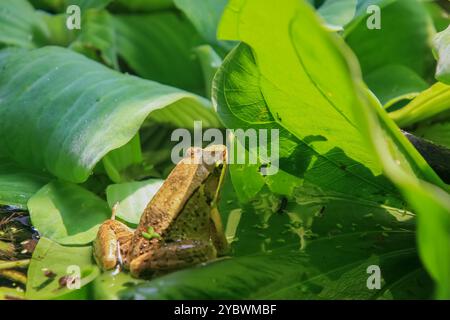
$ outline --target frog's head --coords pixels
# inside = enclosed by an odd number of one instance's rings
[[[184,163],[195,164],[201,164],[207,166],[208,168],[216,166],[225,165],[227,156],[227,150],[226,146],[222,145],[211,145],[204,149],[197,147],[192,147],[187,150],[186,156],[183,160]]]
[[[203,183],[206,196],[210,201],[210,205],[215,205],[217,202],[226,171],[227,148],[223,145],[214,145],[204,148],[206,149],[196,148],[190,148],[188,151],[188,158],[195,163],[204,167],[208,173]]]
[[[202,154],[203,162],[207,165],[213,165],[216,167],[220,167],[225,166],[227,158],[227,150],[226,146],[222,145],[211,145],[202,150]]]
[[[215,206],[219,200],[220,192],[225,177],[227,165],[227,150],[226,146],[222,145],[215,145],[207,147],[203,151],[203,160],[205,165],[209,166],[211,174],[207,179],[205,183],[205,190],[210,190],[215,193],[211,195],[212,199],[211,206]]]

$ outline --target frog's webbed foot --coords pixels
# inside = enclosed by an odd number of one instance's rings
[[[187,267],[210,260],[215,258],[217,254],[213,245],[209,242],[198,240],[182,240],[163,244],[157,249],[144,254],[131,261],[129,267],[131,274],[135,277],[140,277],[160,271],[171,271]]]
[[[115,268],[118,264],[127,266],[126,258],[129,250],[133,233],[131,229],[121,222],[114,220],[106,220],[100,227],[96,238],[94,242],[94,257],[100,267],[104,270],[110,270]]]

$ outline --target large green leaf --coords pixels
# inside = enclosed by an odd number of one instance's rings
[[[220,57],[212,47],[208,45],[203,45],[195,48],[194,50],[200,62],[202,70],[205,83],[205,91],[206,91],[205,95],[209,98],[211,97],[212,88],[212,84],[215,74],[222,63],[222,59]]]
[[[228,56],[216,77],[214,95],[214,100],[223,121],[229,128],[280,129],[280,172],[265,179],[274,192],[289,195],[295,186],[302,183],[303,179],[336,191],[344,189],[356,192],[362,197],[381,192],[389,197],[397,198],[395,189],[381,176],[381,169],[358,126],[360,114],[349,109],[359,104],[358,95],[350,70],[354,70],[355,61],[346,62],[348,52],[342,53],[339,48],[343,45],[335,35],[327,33],[313,15],[302,16],[302,22],[309,32],[301,32],[297,26],[297,2],[292,2],[278,10],[268,4],[262,7],[278,16],[273,17],[259,16],[253,2],[241,6],[236,2],[232,2],[224,17],[222,34],[227,38],[243,40],[253,46],[253,53],[246,45],[241,45]],[[238,15],[259,23],[239,25],[239,34],[234,33]],[[317,64],[317,59],[329,62],[326,72]],[[274,50],[283,53],[283,59],[273,55]],[[237,183],[235,187],[251,189],[244,184]],[[276,29],[270,20],[276,18],[278,22]],[[253,166],[251,175],[259,175]],[[358,79],[357,71],[352,71],[354,78]],[[420,165],[426,164],[418,155]],[[239,190],[239,194],[247,194],[246,190]],[[259,181],[248,177],[243,180]],[[305,48],[314,48],[313,52]],[[256,187],[252,192],[258,192]],[[291,18],[295,23],[290,24]]]
[[[69,183],[55,181],[45,186],[30,199],[28,203],[28,207],[33,225],[38,229],[41,235],[62,244],[78,245],[90,243],[96,237],[99,225],[111,216],[111,212],[106,202],[94,194],[79,186]]]
[[[140,126],[151,113],[156,118],[174,119],[174,125],[187,122],[193,124],[193,120],[204,120],[210,124],[220,126],[207,101],[183,91],[127,75],[120,74],[69,50],[55,47],[46,47],[31,51],[5,50],[0,55],[0,66],[2,73],[0,80],[0,151],[26,167],[47,171],[60,178],[74,182],[83,182],[88,178],[97,162],[103,158],[107,153],[124,145],[135,136]],[[174,116],[184,113],[182,117]]]
[[[94,280],[99,274],[99,270],[92,260],[92,246],[74,247],[62,246],[44,237],[39,240],[39,241],[33,253],[27,276],[28,280],[27,283],[26,298],[31,299],[42,299],[67,298],[74,299],[87,298],[85,289],[87,284]],[[77,269],[80,271],[80,289],[71,289],[66,286],[62,280],[63,277],[74,275],[72,271]]]
[[[410,69],[423,78],[428,79],[432,73],[433,63],[432,51],[430,45],[430,41],[433,34],[433,29],[432,22],[422,2],[415,0],[377,1],[369,0],[360,5],[359,10],[365,11],[369,4],[377,4],[381,3],[381,29],[376,29],[372,30],[368,28],[366,19],[359,20],[356,25],[351,27],[346,33],[346,40],[358,57],[364,76],[386,65],[402,65]]]
[[[217,27],[228,0],[173,0],[176,7],[183,11],[206,41],[218,49],[223,49],[220,51],[226,51],[231,49],[234,43],[229,43],[217,40]]]
[[[204,265],[176,272],[118,292],[119,296],[126,299],[383,299],[430,298],[431,284],[417,257],[410,213],[398,210],[397,218],[403,217],[407,222],[400,222],[379,204],[359,201],[334,194],[318,194],[306,189],[299,189],[295,203],[289,203],[284,213],[271,212],[267,218],[259,217],[272,208],[264,205],[267,194],[250,208],[245,206],[234,242],[234,254],[233,258],[226,258]],[[367,267],[377,265],[381,270],[381,290],[371,290],[367,289]],[[400,225],[406,228],[401,231],[393,231]]]
[[[158,179],[149,179],[151,180],[110,185],[106,190],[107,199],[108,203],[111,208],[117,203],[116,216],[130,223],[137,225],[144,210],[147,205],[159,189],[161,186],[163,181]]]
[[[199,61],[195,58],[194,48],[202,44],[203,40],[187,18],[178,14],[175,10],[146,14],[129,14],[113,15],[105,10],[87,10],[83,15],[83,26],[76,41],[71,44],[71,48],[88,56],[93,59],[102,61],[113,68],[118,69],[120,60],[120,69],[133,72],[142,77],[204,95],[204,82]]]
[[[311,14],[300,16],[305,9],[295,1],[289,1],[278,10],[276,4],[270,3],[258,6],[274,14],[258,16],[259,10],[255,2],[241,3],[232,0],[224,15],[220,36],[227,39],[238,39],[250,45],[254,52],[258,67],[249,70],[251,61],[246,61],[246,65],[240,66],[231,60],[233,71],[242,68],[249,73],[250,78],[259,77],[246,87],[235,81],[232,73],[224,68],[223,81],[229,80],[230,84],[223,88],[219,87],[219,94],[225,94],[227,100],[233,99],[233,104],[219,104],[219,112],[222,118],[229,127],[235,127],[230,118],[235,117],[239,120],[249,123],[268,123],[274,121],[301,140],[320,136],[325,139],[317,139],[309,144],[312,148],[323,155],[336,147],[342,149],[350,158],[366,165],[375,175],[380,173],[380,166],[372,160],[370,146],[366,145],[358,127],[358,114],[352,111],[352,105],[359,103],[353,80],[349,74],[349,69],[356,67],[348,64],[339,48],[344,44],[336,35],[330,34],[321,27],[316,16]],[[311,122],[318,114],[328,118],[324,121]],[[327,61],[327,70],[325,73],[319,61]],[[240,19],[259,22],[246,24],[239,23]],[[283,58],[273,54],[274,50],[283,53]],[[255,113],[260,109],[266,109],[264,113]],[[315,49],[306,51],[307,46]],[[279,21],[275,25],[270,20]],[[237,89],[231,85],[240,85]]]
[[[204,94],[204,83],[199,62],[196,58],[192,48],[202,44],[202,39],[188,20],[174,12],[169,11],[161,13],[142,15],[122,15],[114,16],[113,25],[117,38],[117,49],[118,53],[128,66],[138,75],[145,78],[191,91],[197,93]]]
[[[119,293],[131,286],[144,282],[144,280],[134,278],[130,275],[123,272],[118,273],[114,271],[104,272],[100,276],[96,278],[93,284],[93,298],[97,300],[119,300]]]
[[[430,294],[430,283],[415,255],[413,236],[408,239],[408,234],[402,234],[374,232],[374,233],[347,235],[311,244],[311,249],[308,255],[291,248],[279,249],[267,254],[260,254],[221,261],[197,268],[178,272],[120,292],[122,299],[296,299],[428,299]],[[382,279],[381,290],[374,291],[367,289],[367,268],[371,265],[379,265],[382,270],[389,270],[390,275]],[[390,252],[379,254],[366,250],[372,246],[376,246],[380,238],[385,239],[386,234],[389,241],[397,241]],[[345,249],[350,245],[363,239],[360,246],[354,246],[349,250]],[[410,247],[405,249],[404,245],[409,243]],[[204,281],[205,277],[212,281]],[[398,268],[399,264],[406,267]],[[344,256],[341,251],[346,251]]]
[[[448,186],[444,185],[424,164],[420,165],[425,175],[418,176],[411,171],[411,167],[420,163],[415,151],[395,125],[381,109],[377,102],[369,96],[370,106],[366,108],[366,121],[362,121],[361,126],[370,132],[371,140],[377,151],[378,157],[383,165],[385,172],[400,189],[410,204],[418,212],[418,241],[420,255],[428,271],[437,284],[437,297],[449,299],[450,295],[450,235],[449,231],[450,221],[450,197],[448,193]],[[438,83],[421,94],[406,107],[393,113],[392,117],[401,125],[407,126],[419,121],[427,119],[443,113],[448,107],[447,89],[445,85]],[[378,115],[374,115],[373,109]],[[424,178],[427,182],[419,178]]]
[[[113,150],[106,155],[103,159],[103,165],[106,172],[112,181],[118,183],[129,180],[133,180],[132,177],[127,177],[125,173],[130,166],[139,165],[143,160],[143,159],[139,134],[137,134],[134,138],[121,148]]]
[[[113,5],[112,9],[121,11],[121,10],[125,11],[138,12],[142,13],[145,12],[150,12],[161,11],[173,8],[173,0],[150,0],[152,1],[146,0],[116,0],[112,3]]]
[[[345,39],[357,56],[362,68],[364,78],[375,93],[380,94],[379,99],[386,103],[385,93],[389,92],[389,99],[399,100],[406,94],[416,93],[419,89],[424,90],[418,76],[427,81],[432,80],[434,61],[430,44],[434,31],[431,20],[423,3],[417,0],[366,0],[359,3],[357,11],[359,16],[349,27],[345,32]],[[381,28],[370,30],[367,25],[368,16],[365,11],[372,3],[380,7]],[[396,66],[394,70],[387,71],[385,66]],[[400,71],[399,66],[404,66]]]
[[[441,32],[435,36],[434,41],[434,48],[438,59],[438,63],[436,73],[436,78],[440,81],[444,83],[450,84],[450,25],[447,29]]]
[[[251,46],[252,51],[242,45],[228,57],[216,78],[215,91],[215,103],[224,122],[230,126],[259,127],[272,128],[277,126],[289,130],[290,136],[281,133],[282,143],[292,147],[294,141],[300,141],[321,156],[311,161],[311,154],[300,152],[296,155],[305,165],[292,168],[306,180],[328,191],[348,190],[349,194],[364,201],[380,194],[384,196],[396,193],[379,175],[381,171],[380,162],[371,146],[369,129],[365,117],[367,91],[363,85],[355,59],[338,39],[324,31],[308,7],[297,1],[286,1],[282,7],[267,3],[262,6],[260,2],[252,1],[243,2],[231,1],[222,21],[222,34],[225,38],[242,40]],[[395,126],[389,123],[389,133],[396,144],[398,155],[395,160],[405,174],[415,177],[420,177],[445,188],[441,180]],[[446,253],[445,233],[441,233],[448,225],[444,222],[436,239],[442,246],[441,253]],[[436,263],[422,254],[429,271],[435,274]],[[435,278],[440,286],[446,286],[445,274],[440,266],[440,276]],[[379,105],[371,104],[371,109],[367,107],[367,113],[372,114],[374,109],[386,117]],[[327,69],[320,68],[318,61],[327,61]],[[274,51],[283,53],[282,58],[273,56]],[[262,14],[260,10],[271,12],[270,16]],[[335,148],[327,150],[328,142]],[[307,32],[300,32],[302,26]],[[339,136],[339,142],[333,140]],[[334,128],[338,123],[340,128]],[[258,119],[255,114],[261,115]],[[280,146],[281,150],[287,147]]]
[[[81,31],[75,41],[71,43],[70,47],[76,51],[84,54],[91,58],[102,61],[107,65],[115,69],[119,69],[117,53],[116,34],[112,24],[112,16],[106,11],[88,10],[83,13],[82,19],[83,23]]]
[[[411,100],[421,93],[424,90],[428,88],[428,84],[412,70],[402,65],[386,65],[366,75],[365,80],[367,84],[377,97],[386,109],[398,102],[405,99]]]
[[[44,176],[37,174],[19,167],[9,160],[0,157],[0,205],[9,205],[18,207],[22,209],[26,209],[29,198],[35,194],[42,186],[48,182],[48,178]]]
[[[378,156],[384,167],[387,174],[400,189],[411,206],[416,210],[418,223],[417,233],[419,252],[423,262],[429,273],[435,281],[437,286],[436,294],[438,298],[450,299],[450,199],[449,188],[441,182],[429,176],[426,182],[415,175],[409,170],[414,158],[414,150],[395,124],[379,106],[375,100],[369,98],[370,104],[367,110],[365,128],[370,131],[373,143],[377,150]],[[379,114],[374,115],[373,109]]]
[[[48,32],[46,25],[42,18],[26,0],[2,0],[0,4],[0,47],[5,45],[22,47],[27,48],[33,48],[43,41]]]

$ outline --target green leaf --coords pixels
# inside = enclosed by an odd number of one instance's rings
[[[105,272],[95,279],[93,285],[93,291],[94,299],[99,300],[118,300],[120,293],[130,287],[144,282],[144,280],[134,278],[127,274],[123,272],[118,273],[114,271],[110,272]]]
[[[301,149],[296,156],[304,163],[304,167],[293,168],[305,181],[318,186],[326,192],[345,192],[357,199],[374,201],[380,195],[393,201],[393,207],[400,208],[396,194],[381,175],[381,159],[375,154],[369,130],[372,126],[367,123],[366,115],[374,115],[374,109],[383,120],[383,129],[387,131],[397,153],[393,164],[408,176],[419,177],[444,188],[444,184],[415,149],[388,118],[385,112],[368,93],[362,83],[360,74],[354,58],[342,42],[332,34],[326,33],[307,5],[297,1],[285,1],[282,6],[254,1],[231,1],[222,21],[221,35],[226,38],[244,41],[253,49],[242,45],[234,50],[227,59],[216,77],[214,100],[223,121],[231,127],[245,124],[254,128],[278,126],[292,134],[281,133],[280,143],[292,144],[299,141],[315,152],[312,156]],[[446,220],[440,220],[444,223],[439,228],[439,235],[436,239],[441,245],[440,252],[448,259],[446,252],[449,242],[443,242],[446,236],[443,232],[447,227]],[[433,277],[443,289],[448,282],[443,267],[439,267],[440,277]],[[433,274],[434,262],[422,254],[429,271]],[[318,61],[327,61],[326,71],[321,67]],[[410,202],[417,210],[422,210],[407,195]],[[272,52],[279,52],[283,55],[273,56]],[[368,99],[374,100],[368,108]],[[271,12],[270,17],[261,12]],[[280,145],[280,152],[287,148]],[[354,212],[347,207],[346,212]],[[340,141],[334,141],[338,136]],[[255,114],[261,115],[258,119]]]
[[[408,223],[398,221],[382,207],[375,203],[369,203],[329,194],[315,194],[309,189],[301,189],[297,194],[297,204],[292,208],[290,203],[286,210],[287,214],[272,213],[265,221],[266,225],[253,226],[265,208],[259,201],[252,210],[245,208],[239,226],[234,248],[234,256],[192,268],[179,271],[130,288],[119,293],[123,299],[384,299],[430,298],[431,290],[431,282],[422,268],[415,249],[415,239],[409,214],[404,215]],[[381,269],[381,290],[368,290],[367,285],[367,268],[372,265],[378,265]],[[401,231],[393,231],[399,224],[406,228]],[[314,197],[314,201],[305,200],[307,194]],[[262,253],[259,246],[265,247],[266,252]],[[286,221],[288,217],[292,217],[290,221]],[[212,281],[204,281],[205,277]]]
[[[139,135],[137,134],[132,140],[122,147],[118,149],[112,151],[106,155],[103,159],[103,164],[106,172],[113,182],[119,183],[128,180],[124,173],[125,170],[131,166],[141,163],[143,159],[141,148]]]
[[[112,26],[112,17],[107,11],[87,10],[82,17],[83,25],[80,33],[76,40],[70,44],[70,48],[96,60],[100,60],[105,62],[105,64],[115,69],[119,69],[117,53],[116,36],[114,28]]]
[[[435,28],[438,32],[442,31],[448,27],[450,23],[450,17],[448,13],[448,10],[445,9],[436,2],[426,2],[425,4],[428,11],[433,20],[433,21]]]
[[[117,203],[120,203],[116,209],[116,216],[130,223],[137,225],[144,210],[147,205],[162,185],[163,181],[158,179],[152,179],[144,181],[110,185],[106,190],[107,199],[108,203],[111,208]]]
[[[428,140],[438,144],[446,147],[450,149],[450,118],[441,122],[434,123],[421,126],[414,130],[414,134]]]
[[[233,98],[233,104],[218,105],[218,111],[223,121],[231,128],[235,125],[227,119],[234,114],[240,121],[251,123],[263,123],[276,122],[300,140],[304,140],[310,137],[320,136],[324,138],[310,144],[311,148],[323,154],[335,147],[341,148],[350,158],[365,165],[375,174],[381,173],[379,165],[372,160],[370,147],[364,141],[358,127],[358,115],[351,110],[352,105],[358,103],[358,99],[354,84],[349,72],[355,65],[348,65],[345,59],[348,52],[343,53],[340,49],[344,44],[336,35],[330,34],[321,27],[316,16],[308,9],[294,1],[289,1],[278,11],[275,4],[259,4],[261,9],[256,9],[256,3],[252,1],[242,5],[236,1],[232,1],[225,13],[221,24],[220,37],[240,40],[250,45],[258,58],[257,67],[250,68],[249,61],[241,67],[235,62],[231,61],[228,69],[238,70],[244,68],[251,72],[250,76],[259,77],[260,87],[255,89],[254,85],[246,87],[233,88],[229,86],[235,85],[231,72],[224,68],[223,75],[224,81],[231,79],[230,84],[223,88],[218,87],[220,94],[225,94],[228,101]],[[319,113],[327,117],[327,121],[311,122]],[[264,9],[268,12],[273,12],[274,16],[264,15],[260,18],[257,13]],[[328,61],[326,73],[318,61]],[[249,24],[237,23],[241,19],[259,22]],[[284,53],[282,59],[277,55],[273,55],[274,50]],[[256,113],[255,109],[265,109],[265,113]],[[308,46],[314,47],[314,51],[303,50]],[[279,22],[275,26],[270,20]],[[300,18],[300,13],[305,15]]]
[[[220,51],[229,51],[235,44],[217,40],[217,27],[228,0],[174,0],[175,6],[185,13],[197,30],[209,44],[213,45],[216,49],[223,49]]]
[[[105,7],[114,0],[65,0],[66,4],[65,6],[73,5],[77,5],[79,6],[81,10],[85,10],[94,8],[97,9],[101,9]]]
[[[0,205],[8,205],[15,206],[22,209],[27,209],[27,203],[30,197],[34,195],[42,186],[48,182],[48,178],[42,175],[37,174],[19,167],[7,159],[0,158]]]
[[[428,88],[428,84],[412,70],[402,65],[387,65],[368,74],[364,77],[365,81],[369,87],[374,93],[380,101],[385,109],[386,109],[398,102],[406,99],[411,100],[421,93],[423,91]]]
[[[67,17],[66,14],[50,14],[44,11],[38,11],[46,25],[48,30],[48,33],[45,40],[45,45],[55,45],[64,47],[68,47],[76,38],[78,34],[78,30],[68,30],[66,24]]]
[[[346,33],[346,41],[358,57],[364,75],[367,75],[386,65],[402,65],[410,69],[424,79],[429,79],[431,71],[433,67],[433,59],[430,44],[430,40],[433,35],[433,29],[432,22],[422,2],[415,0],[399,0],[397,1],[377,1],[382,3],[381,10],[381,29],[376,29],[372,30],[367,27],[367,21],[364,17],[358,21],[356,25],[351,27]],[[359,9],[364,12],[369,4],[379,4],[372,1],[366,1]]]
[[[60,8],[63,4],[63,0],[28,0],[36,9],[51,10],[55,10]]]
[[[326,0],[323,4],[318,10],[319,15],[323,17],[326,22],[328,27],[332,30],[343,30],[343,27],[347,24],[354,18],[356,10],[357,0],[342,0],[340,1]]]
[[[440,83],[436,83],[428,89],[424,91],[406,106],[399,110],[389,113],[390,117],[401,127],[408,127],[419,122],[431,119],[442,114],[450,109],[450,86]]]
[[[99,226],[102,222],[110,217],[111,212],[105,201],[101,199],[94,194],[77,185],[56,181],[45,186],[29,200],[28,205],[33,226],[37,228],[42,236],[53,240],[61,244],[80,245],[89,243],[95,239]]]
[[[26,298],[31,299],[46,299],[63,298],[68,295],[76,295],[82,292],[81,296],[76,296],[76,298],[87,298],[83,289],[99,275],[99,270],[92,260],[92,246],[75,247],[62,246],[44,237],[39,240],[39,241],[33,253],[27,276],[28,278],[26,294]],[[59,282],[62,277],[75,275],[72,270],[76,268],[80,271],[80,282],[81,290],[70,289],[66,286],[61,286]],[[50,271],[51,276],[47,273],[45,271]]]
[[[140,126],[148,116],[176,119],[173,124],[192,122],[193,119],[204,120],[211,124],[220,125],[207,101],[183,91],[127,75],[120,74],[69,50],[55,47],[47,47],[35,50],[18,52],[7,50],[0,54],[0,68],[3,76],[0,80],[0,150],[21,165],[38,170],[45,170],[58,177],[71,182],[82,182],[86,181],[96,164],[109,152],[126,144],[135,136]],[[184,112],[184,116],[179,117],[174,116]]]
[[[265,181],[259,171],[259,167],[256,165],[251,166],[249,165],[232,164],[230,167],[230,176],[235,187],[238,198],[242,203],[245,203],[252,199],[261,189],[264,185]],[[251,181],[251,183],[247,182]]]
[[[65,15],[67,7],[71,5],[75,5],[79,6],[82,12],[88,9],[101,9],[105,7],[114,0],[32,0],[30,1],[36,8],[43,9],[60,13],[63,12]]]
[[[379,159],[383,164],[386,173],[402,192],[407,200],[417,213],[418,224],[417,231],[419,254],[427,270],[437,285],[436,297],[444,299],[450,299],[450,197],[448,186],[429,175],[423,180],[409,170],[415,159],[414,155],[417,151],[411,147],[408,140],[401,134],[393,121],[378,106],[376,101],[369,99],[372,108],[366,108],[367,112],[365,127],[371,128],[371,140],[377,150]],[[371,110],[375,110],[378,114],[376,118]]]
[[[232,2],[222,21],[222,35],[228,38],[241,40],[253,46],[253,51],[241,43],[226,59],[215,79],[213,99],[223,122],[230,128],[280,129],[280,172],[264,179],[273,192],[290,195],[293,189],[305,180],[332,190],[354,190],[362,197],[381,192],[392,198],[398,198],[397,192],[388,181],[381,176],[381,169],[373,157],[373,152],[368,144],[364,142],[363,132],[359,129],[358,113],[350,111],[351,106],[359,104],[353,76],[357,79],[358,74],[351,75],[355,61],[346,64],[348,52],[340,49],[343,44],[336,35],[327,33],[317,18],[306,9],[299,9],[297,2],[290,2],[281,10],[267,4],[258,9],[253,1],[241,8],[236,2]],[[261,178],[247,178],[258,175],[258,168],[248,167],[249,173],[238,173],[244,180],[255,182],[250,186],[237,182],[234,187],[249,191],[239,190],[237,194],[252,196],[262,185]],[[236,15],[244,14],[245,19],[258,23],[234,26]],[[318,65],[317,60],[330,61],[326,71]],[[273,12],[276,16],[258,16],[258,10]],[[299,20],[297,12],[302,12],[302,26],[298,26]],[[282,57],[273,55],[274,50],[283,53]],[[280,21],[274,29],[272,20]],[[233,180],[240,179],[232,171]],[[301,28],[308,28],[308,33],[302,32]],[[304,50],[308,47],[315,48],[314,51]],[[239,28],[239,36],[233,32]],[[258,64],[253,57],[258,56]]]
[[[112,4],[114,9],[117,9],[122,11],[131,12],[137,12],[141,13],[148,12],[161,11],[173,8],[173,0],[150,0],[152,1],[146,0],[115,0]]]
[[[211,97],[212,83],[214,77],[218,69],[222,63],[222,60],[212,47],[207,45],[201,45],[203,46],[195,47],[194,51],[198,58],[200,62],[203,73],[203,76],[205,80],[205,96],[209,98]]]
[[[172,11],[154,14],[140,15],[124,15],[114,16],[113,25],[117,38],[117,50],[120,56],[133,71],[141,77],[177,87],[193,92],[204,94],[204,83],[199,62],[195,58],[193,49],[202,43],[201,38],[189,21]]]
[[[311,249],[309,256],[294,249],[275,250],[271,253],[230,259],[193,269],[177,272],[121,292],[120,296],[124,299],[234,299],[400,299],[428,299],[430,295],[430,283],[414,254],[414,244],[412,236],[409,240],[410,249],[403,249],[402,245],[408,241],[388,232],[389,238],[399,241],[398,246],[391,251],[377,255],[367,254],[367,245],[376,245],[376,237],[383,237],[380,232],[366,235],[367,244],[353,249],[345,257],[341,254],[347,246],[360,239],[363,234],[350,235],[337,238],[328,239]],[[376,292],[367,289],[367,268],[371,265],[380,265],[383,270],[390,270],[392,277],[383,278],[381,289]],[[400,262],[404,267],[397,269]],[[212,281],[204,281],[205,277]],[[313,263],[309,264],[310,259]]]
[[[48,32],[45,22],[29,3],[25,0],[2,0],[0,7],[0,48],[4,45],[11,46],[15,46],[27,48],[33,48],[43,41]]]
[[[141,166],[136,170],[133,168],[131,176],[132,176],[134,180],[141,180],[149,178],[147,177],[165,178],[175,166],[171,159],[171,153],[173,149],[178,142],[171,142],[171,134],[176,128],[175,126],[168,124],[164,124],[146,123],[140,130],[142,150],[144,150],[143,155],[144,160]],[[160,120],[164,120],[162,116]]]
[[[437,34],[434,39],[433,42],[435,52],[438,62],[436,73],[436,79],[446,84],[450,84],[450,25],[447,29]]]

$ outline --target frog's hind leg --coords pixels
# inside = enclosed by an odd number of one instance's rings
[[[100,267],[104,270],[109,270],[114,269],[118,264],[127,267],[128,263],[126,259],[131,243],[133,231],[124,224],[115,220],[111,219],[105,221],[100,227],[94,242],[94,257]]]
[[[209,242],[198,240],[181,240],[163,244],[158,248],[140,256],[130,262],[130,272],[135,277],[139,277],[159,271],[170,271],[187,267],[213,259],[218,255],[213,245]]]

